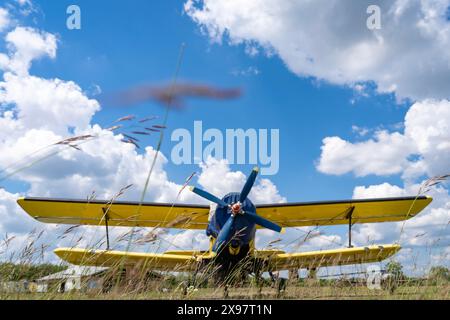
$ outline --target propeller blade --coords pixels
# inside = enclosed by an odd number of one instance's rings
[[[205,191],[195,187],[189,187],[190,190],[196,194],[208,200],[224,207],[228,207],[228,204],[222,200],[215,196]]]
[[[255,223],[261,226],[266,228],[277,232],[284,233],[284,228],[283,228],[272,222],[254,213],[250,212],[245,212],[245,217]]]
[[[223,243],[225,243],[229,238],[231,230],[232,232],[233,221],[234,223],[235,216],[231,215],[222,228],[219,233],[216,241],[213,248],[213,251],[216,252],[220,249]]]
[[[254,167],[243,188],[240,194],[240,199],[238,200],[242,203],[244,202],[251,190],[258,174],[259,170],[259,168],[258,167]]]

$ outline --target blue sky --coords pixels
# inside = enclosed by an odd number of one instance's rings
[[[186,44],[179,80],[207,83],[225,87],[242,87],[245,95],[237,101],[218,102],[191,101],[187,110],[170,114],[169,128],[184,128],[192,130],[194,120],[202,120],[205,128],[217,128],[223,130],[230,128],[271,128],[280,129],[280,172],[271,178],[277,185],[281,193],[291,201],[298,201],[351,198],[354,186],[362,184],[374,184],[386,181],[398,183],[398,177],[374,177],[356,178],[351,174],[337,177],[318,173],[314,165],[319,155],[323,137],[335,135],[352,139],[352,125],[363,127],[389,126],[402,122],[407,109],[397,104],[391,95],[378,95],[368,98],[360,98],[352,105],[353,90],[342,86],[331,85],[323,81],[318,83],[310,78],[301,78],[292,73],[277,56],[268,57],[263,54],[253,57],[247,55],[241,46],[218,45],[212,43],[183,11],[183,1],[151,3],[147,1],[135,1],[133,5],[106,1],[78,1],[82,14],[82,30],[67,30],[65,10],[71,1],[38,3],[44,15],[38,18],[39,27],[49,32],[59,34],[60,40],[57,60],[41,60],[33,66],[33,73],[46,77],[56,77],[77,82],[86,91],[98,84],[105,93],[143,83],[168,83],[172,79],[181,44]],[[162,109],[153,103],[129,108],[102,106],[102,110],[94,116],[94,121],[106,127],[113,121],[123,115],[132,114],[143,117],[149,114],[162,114]],[[169,164],[167,169],[172,179],[181,183],[198,166],[188,165],[177,166]],[[254,66],[261,72],[257,75],[233,75],[233,70],[244,70]],[[166,138],[162,153],[168,154],[175,143]],[[244,172],[251,170],[250,166],[232,166]],[[148,142],[155,144],[155,137]]]
[[[12,93],[0,99],[1,105],[27,111],[40,108],[43,117],[51,118],[53,112],[71,112],[89,102],[100,101],[102,110],[81,116],[89,125],[98,124],[104,129],[121,116],[133,114],[139,118],[163,114],[163,108],[152,102],[129,107],[114,106],[103,103],[102,95],[95,95],[97,85],[105,95],[141,84],[169,84],[173,77],[181,45],[186,44],[178,82],[204,83],[224,88],[240,87],[245,95],[234,101],[220,101],[191,99],[184,110],[171,112],[162,151],[169,159],[160,174],[167,174],[167,181],[181,184],[194,171],[201,171],[198,165],[175,165],[168,157],[175,143],[170,141],[170,133],[177,128],[192,130],[194,121],[201,120],[204,128],[231,129],[280,129],[280,172],[268,177],[278,190],[270,194],[271,201],[285,197],[289,202],[409,195],[414,195],[423,180],[434,175],[448,173],[450,148],[446,143],[449,139],[450,106],[448,90],[450,75],[448,0],[435,0],[428,2],[374,1],[381,7],[383,27],[373,32],[366,27],[368,1],[339,3],[332,1],[302,2],[279,5],[277,1],[265,0],[265,7],[255,0],[240,4],[234,1],[151,1],[135,0],[129,3],[103,0],[75,2],[81,9],[81,30],[68,30],[66,9],[74,1],[7,1],[4,6],[10,18],[3,31],[0,18],[0,52],[10,59],[0,66],[4,80],[0,85],[6,92],[13,92],[9,73],[27,81],[34,77],[44,81],[43,90],[60,78],[65,83],[72,81],[81,88],[80,103],[62,100],[55,101],[56,111],[45,109],[45,103],[54,104],[51,90],[39,105],[33,105],[33,99],[23,101]],[[12,207],[12,199],[20,194],[84,197],[93,188],[105,188],[105,194],[135,179],[145,179],[146,170],[131,175],[117,163],[124,159],[130,159],[130,168],[142,168],[142,160],[128,149],[108,163],[107,155],[92,151],[90,156],[80,156],[72,165],[62,157],[3,181],[5,209]],[[409,237],[426,232],[430,241],[447,232],[429,227],[429,221],[450,221],[448,189],[445,185],[432,190],[436,205],[410,226]],[[19,75],[13,64],[14,54],[28,51],[26,45],[20,49],[20,36],[7,38],[23,26],[37,39],[51,34],[57,38],[55,58],[41,47],[32,52],[31,67],[25,74]],[[357,228],[356,242],[363,245],[366,235],[372,235],[372,242],[392,242],[398,240],[397,227],[374,226]],[[11,139],[28,141],[27,134],[36,129],[44,135],[61,135],[57,128],[58,123],[51,123],[52,133],[25,118],[25,127]],[[14,141],[5,138],[0,147],[11,159],[0,157],[0,167],[14,160]],[[14,232],[20,221],[10,216],[11,221],[0,226],[1,231]],[[419,240],[406,240],[404,244],[422,251],[430,244]],[[327,228],[327,235],[336,234],[345,244],[346,228]],[[230,165],[231,171],[249,172],[253,165]],[[108,175],[108,180],[100,173],[88,176],[89,165]],[[149,146],[155,146],[158,138],[154,136],[142,140]],[[4,121],[12,127],[21,125],[20,118]],[[149,200],[166,199],[152,193]],[[159,190],[171,192],[171,187],[163,186]],[[229,187],[237,186],[240,182],[229,182]],[[23,95],[40,93],[27,90]],[[250,49],[257,50],[257,55],[249,54]],[[90,129],[79,124],[80,131]],[[203,185],[214,187],[210,180]],[[446,244],[438,248],[448,251]],[[0,120],[8,119],[4,113]]]

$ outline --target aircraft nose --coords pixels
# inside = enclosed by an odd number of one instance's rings
[[[230,242],[230,246],[234,248],[236,248],[240,246],[240,241],[235,239],[234,239]]]

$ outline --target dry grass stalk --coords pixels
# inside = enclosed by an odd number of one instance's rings
[[[146,85],[138,86],[119,93],[120,94],[113,95],[112,99],[108,99],[114,104],[123,105],[132,105],[148,101],[155,101],[163,105],[178,108],[184,107],[186,98],[203,98],[221,100],[234,99],[240,97],[243,92],[239,89],[235,88],[231,89],[219,89],[211,86],[198,84],[184,83],[186,84],[174,84],[158,87]]]
[[[122,117],[114,121],[114,123],[116,123],[126,121],[130,121],[136,118],[135,117],[134,115],[128,115],[123,117]]]
[[[158,116],[151,116],[149,117],[148,117],[138,120],[139,123],[144,123],[158,118]]]

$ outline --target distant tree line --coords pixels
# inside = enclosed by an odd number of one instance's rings
[[[24,264],[4,263],[0,263],[0,282],[15,281],[26,280],[33,281],[51,274],[59,272],[68,268],[65,266],[50,264]]]

